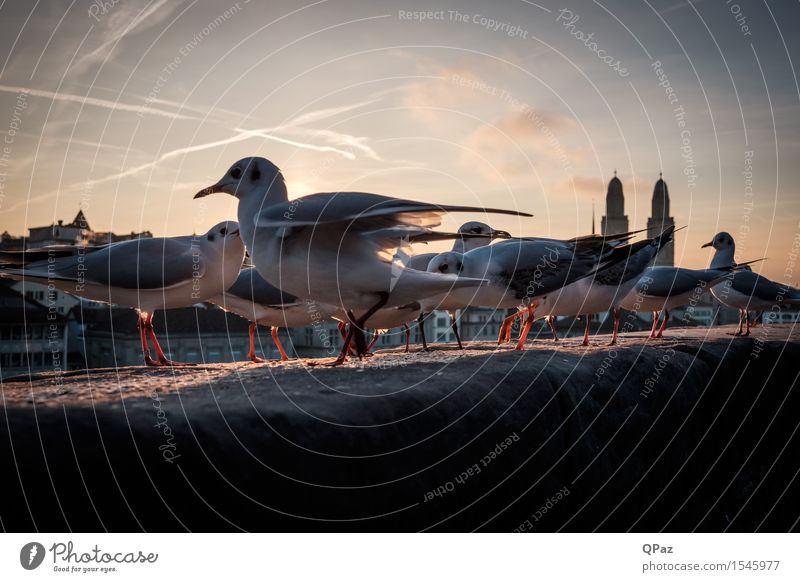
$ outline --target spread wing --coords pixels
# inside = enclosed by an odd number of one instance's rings
[[[696,270],[672,267],[654,267],[646,270],[638,284],[638,291],[651,297],[667,297],[671,295],[679,295],[691,291],[704,283],[708,284],[716,280],[722,280],[729,274],[724,271],[714,270]]]
[[[596,268],[601,258],[595,245],[577,245],[572,243],[516,240],[511,240],[470,251],[473,256],[490,255],[486,277],[512,289],[518,299],[545,295],[589,274]],[[479,273],[470,276],[484,276]]]
[[[748,296],[766,301],[770,301],[788,303],[798,302],[800,299],[798,291],[792,288],[782,286],[774,282],[751,271],[738,271],[733,276],[732,288],[736,291]]]
[[[355,192],[338,192],[314,194],[264,209],[255,218],[256,225],[262,226],[287,229],[327,224],[339,223],[357,230],[372,230],[402,225],[432,228],[441,225],[441,216],[448,212],[483,212],[525,216],[531,215],[515,211],[455,205],[438,205],[384,196],[376,194]]]

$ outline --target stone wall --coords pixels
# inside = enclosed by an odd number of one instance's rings
[[[5,483],[0,515],[5,530],[173,531],[178,530],[307,530],[674,531],[784,531],[797,528],[800,509],[799,400],[796,388],[800,347],[793,329],[772,327],[754,338],[732,338],[729,329],[677,331],[674,339],[646,342],[641,335],[629,336],[613,350],[601,344],[584,349],[571,339],[556,345],[539,340],[523,353],[475,343],[462,353],[452,349],[404,355],[393,351],[336,370],[309,366],[303,361],[269,365],[231,364],[176,370],[133,368],[4,382],[5,413],[0,416],[0,464]]]

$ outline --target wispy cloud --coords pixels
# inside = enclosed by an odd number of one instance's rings
[[[121,38],[134,32],[141,32],[158,24],[168,18],[182,3],[174,0],[150,0],[143,5],[130,4],[126,1],[112,8],[109,14],[105,15],[98,26],[98,45],[77,59],[71,68],[71,73],[76,74],[87,70],[95,63],[108,61]]]
[[[354,152],[328,145],[320,145],[285,138],[275,134],[281,132],[293,132],[300,134],[322,137],[329,142],[347,146],[373,159],[380,159],[376,152],[366,144],[366,138],[361,138],[328,130],[315,130],[304,128],[302,132],[297,124],[323,120],[348,111],[374,103],[377,98],[348,105],[309,112],[292,119],[284,125],[266,128],[252,129],[236,128],[234,135],[218,140],[175,149],[165,153],[156,159],[107,176],[78,183],[19,202],[7,208],[8,212],[26,205],[54,198],[64,193],[80,188],[91,188],[137,174],[155,167],[168,160],[202,151],[216,148],[251,139],[265,139],[313,151],[333,153],[352,160],[356,157]]]
[[[180,114],[160,109],[149,107],[143,110],[141,106],[102,99],[65,93],[58,93],[46,90],[28,88],[19,86],[0,85],[0,92],[12,93],[16,94],[25,93],[31,96],[49,99],[61,102],[65,102],[86,105],[108,109],[114,111],[120,111],[150,114],[163,117],[182,120],[199,119],[199,118]]]

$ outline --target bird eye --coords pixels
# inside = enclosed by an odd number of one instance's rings
[[[474,227],[473,229],[472,227],[472,232],[478,234],[479,232],[480,234],[482,229],[479,227]]]
[[[446,272],[448,269],[448,264],[445,263],[439,266],[440,273],[441,272]]]
[[[242,172],[241,168],[237,167],[235,167],[231,169],[230,173],[231,177],[238,180],[241,176]]]
[[[227,228],[226,227],[222,227],[220,231],[220,234],[224,236],[225,236],[227,232]]]

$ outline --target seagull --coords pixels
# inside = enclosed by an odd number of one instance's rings
[[[512,237],[507,231],[497,230],[482,222],[470,221],[461,226],[458,230],[459,237],[454,242],[451,251],[462,253],[490,244],[492,240],[499,238],[504,240]],[[412,256],[406,264],[407,268],[426,271],[429,263],[438,253],[425,253]],[[448,311],[451,319],[451,327],[458,344],[459,349],[463,349],[458,331],[457,318],[457,309]],[[419,312],[418,324],[423,345],[423,349],[427,349],[427,344],[425,336],[424,323],[427,313]]]
[[[289,359],[278,337],[278,332],[281,327],[299,327],[313,325],[332,318],[336,308],[331,306],[297,298],[278,289],[264,280],[254,267],[247,267],[242,269],[233,285],[223,293],[206,300],[249,321],[249,347],[248,358],[255,363],[262,363],[266,361],[256,356],[255,335],[257,324],[271,327],[271,336],[280,354],[281,362]]]
[[[145,364],[149,366],[182,365],[166,358],[153,329],[152,321],[155,310],[187,307],[218,295],[235,282],[246,251],[236,221],[226,221],[216,225],[203,235],[136,239],[95,247],[71,247],[63,246],[0,254],[0,276],[53,286],[67,293],[90,300],[133,308],[140,314],[137,322]],[[156,352],[156,360],[151,357],[148,342],[149,337]]]
[[[649,338],[661,338],[673,309],[699,300],[702,295],[731,274],[731,269],[691,269],[676,267],[659,266],[646,269],[634,286],[620,304],[623,309],[634,312],[651,311],[653,316],[653,323]],[[663,322],[658,326],[659,312],[663,313]]]
[[[447,212],[488,212],[521,216],[531,216],[522,212],[455,205],[443,206],[368,193],[340,192],[313,194],[290,201],[282,173],[273,163],[261,157],[249,157],[236,162],[217,183],[198,192],[195,199],[220,191],[238,198],[238,213],[242,235],[254,265],[269,283],[295,296],[338,306],[344,310],[350,323],[342,351],[332,365],[342,364],[348,354],[350,341],[354,341],[360,355],[366,352],[366,342],[362,332],[365,322],[380,308],[406,305],[424,297],[444,292],[452,288],[475,287],[483,284],[483,280],[462,278],[406,268],[407,246],[413,243],[459,238],[459,233],[442,233],[431,230],[441,223],[441,216]]]
[[[739,326],[734,335],[748,336],[750,332],[749,310],[763,311],[767,310],[771,312],[780,310],[782,306],[800,305],[800,290],[774,282],[749,270],[738,270],[728,276],[726,280],[710,290],[717,300],[728,306],[739,310]],[[713,247],[715,252],[710,265],[711,269],[736,266],[735,259],[735,243],[733,238],[728,232],[720,232],[709,242],[700,248]]]
[[[616,239],[594,236],[564,241],[553,239],[514,239],[483,247],[464,253],[449,252],[440,254],[429,263],[428,271],[446,274],[456,273],[460,276],[487,279],[490,283],[476,288],[454,289],[443,296],[434,296],[422,301],[423,310],[464,308],[470,306],[490,307],[499,309],[523,307],[519,313],[507,318],[501,331],[501,337],[515,316],[526,312],[532,316],[540,298],[592,274],[599,269],[612,267],[628,257]],[[530,316],[515,349],[524,350],[524,342],[533,320]]]
[[[621,304],[641,275],[662,248],[672,240],[675,228],[670,226],[660,236],[626,245],[617,245],[612,252],[612,257],[607,264],[597,269],[593,276],[582,278],[551,293],[544,294],[535,306],[535,313],[541,317],[545,317],[556,341],[558,339],[552,318],[559,316],[584,316],[586,320],[585,330],[582,345],[589,345],[590,315],[611,310],[614,318],[614,326],[610,345],[615,345],[618,337]],[[510,323],[514,318],[524,314],[524,309],[508,318],[501,331],[499,342],[503,339],[503,332],[507,342],[510,338]],[[532,320],[529,313],[526,326],[529,331]]]

